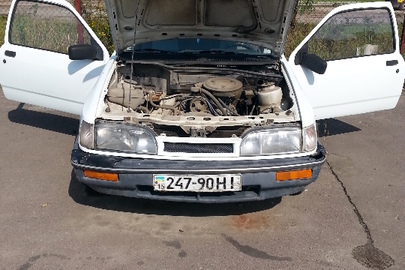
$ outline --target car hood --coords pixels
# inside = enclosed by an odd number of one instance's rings
[[[133,44],[135,39],[135,44],[173,38],[203,38],[232,40],[252,43],[272,49],[275,55],[279,55],[283,52],[284,44],[297,0],[139,0],[139,5],[137,0],[105,0],[106,6],[115,47],[118,54]]]

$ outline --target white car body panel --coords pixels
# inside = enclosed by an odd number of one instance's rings
[[[88,31],[92,37],[103,50],[103,61],[79,60],[70,60],[68,55],[49,51],[10,44],[7,34],[5,35],[5,43],[0,49],[0,54],[3,58],[3,62],[0,66],[0,81],[5,95],[8,99],[40,106],[61,111],[80,115],[83,107],[84,101],[98,79],[109,57],[106,48],[72,6],[65,1],[53,0],[55,1],[42,1],[45,3],[50,3],[58,5],[70,10]],[[4,55],[6,51],[15,52],[15,57],[8,57]],[[10,12],[12,14],[17,1],[13,1]],[[11,16],[9,16],[8,21],[7,33],[10,25]]]
[[[288,63],[284,62],[294,74],[298,83],[310,101],[314,109],[316,119],[327,118],[393,108],[396,104],[401,92],[403,80],[405,76],[405,64],[399,52],[399,43],[396,37],[396,51],[391,54],[332,61],[329,61],[326,73],[321,75],[315,73],[302,66],[293,63],[296,54],[318,29],[333,15],[346,10],[368,8],[389,8],[393,17],[394,12],[390,3],[363,3],[336,8],[322,20],[320,24],[308,35],[292,54]],[[4,43],[0,50],[0,56],[7,50],[16,51],[15,58],[4,57],[5,64],[0,65],[1,82],[5,96],[9,99],[80,115],[85,99],[98,79],[108,59],[106,50],[100,41],[70,4],[60,0],[42,2],[57,4],[71,10],[104,51],[104,61],[77,60],[73,61],[69,59],[67,55],[9,44],[7,34]],[[389,60],[397,60],[399,65],[388,67],[384,63]],[[16,1],[12,2],[11,15]],[[397,27],[394,23],[395,33],[399,33]],[[21,80],[21,73],[26,77]],[[9,15],[7,30],[10,22]]]
[[[328,19],[338,13],[349,10],[372,8],[385,8],[390,10],[392,21],[395,22],[395,14],[391,4],[382,2],[355,4],[340,7],[335,9],[324,18],[311,32],[294,51],[289,58],[289,65],[313,107],[316,119],[322,119],[364,113],[381,110],[390,109],[395,107],[401,94],[405,76],[405,63],[399,51],[399,43],[398,38],[395,38],[395,50],[392,54],[373,55],[354,58],[329,61],[325,74],[318,74],[300,65],[295,65],[294,60],[297,53],[323,25]],[[397,61],[398,64],[391,66],[387,66],[387,61]],[[395,37],[398,37],[398,31],[396,23],[394,23],[394,31]]]
[[[100,75],[99,79],[93,87],[93,88],[90,92],[85,100],[82,112],[81,113],[81,119],[89,123],[94,124],[96,116],[100,114],[99,110],[101,109],[100,102],[102,105],[104,97],[108,90],[108,85],[113,73],[116,66],[116,57],[115,52],[110,58],[105,65],[103,70]]]
[[[115,50],[119,53],[133,44],[133,32],[127,29],[136,29],[137,41],[140,42],[160,40],[181,35],[183,37],[195,37],[196,33],[205,38],[215,38],[219,36],[223,39],[246,41],[271,48],[280,55],[287,37],[289,25],[292,19],[297,0],[267,0],[245,1],[172,1],[170,6],[166,7],[163,14],[159,14],[163,11],[161,7],[165,5],[165,0],[142,1],[126,0],[105,0],[112,35],[114,40]],[[140,12],[135,20],[137,8]],[[137,21],[136,28],[133,24]]]
[[[339,12],[356,9],[377,8],[389,9],[393,23],[395,19],[392,7],[384,3],[350,5],[338,8],[331,12],[296,49],[288,60],[281,54],[268,55],[259,47],[253,54],[237,50],[229,54],[209,48],[209,56],[199,47],[194,55],[179,54],[179,50],[172,51],[174,58],[167,52],[137,50],[139,54],[131,57],[125,49],[134,33],[128,22],[134,21],[134,10],[124,8],[134,6],[134,1],[106,1],[111,26],[116,27],[115,42],[119,53],[109,57],[107,50],[71,5],[62,0],[24,0],[27,7],[35,7],[39,3],[53,4],[71,11],[93,38],[83,42],[75,22],[69,27],[74,44],[62,45],[59,53],[24,46],[11,44],[8,38],[12,14],[18,2],[13,0],[8,20],[5,43],[0,49],[0,81],[6,98],[62,111],[81,115],[80,129],[72,151],[71,160],[75,175],[79,181],[102,193],[176,201],[219,202],[262,200],[302,192],[306,185],[316,180],[327,154],[317,139],[315,120],[392,108],[397,104],[405,74],[404,60],[399,53],[398,30],[394,22],[395,48],[393,53],[329,61],[325,74],[320,75],[294,62],[295,56],[306,43],[327,20]],[[245,189],[236,192],[229,190],[223,195],[210,197],[195,189],[196,197],[181,193],[170,195],[154,188],[158,177],[177,176],[176,187],[183,176],[210,176],[211,182],[216,177],[217,191],[220,184],[227,181],[223,176],[224,171],[241,180]],[[259,33],[263,44],[273,41],[280,50],[287,31],[283,32],[291,17],[293,0],[285,1],[245,0],[251,5],[279,3],[287,9],[277,14],[274,26],[280,33],[276,39],[267,38],[263,33],[272,34],[271,28]],[[228,28],[225,19],[219,28],[214,25],[199,26],[209,38],[220,44],[222,37],[214,31],[231,34],[224,40],[242,42],[240,47],[254,39],[250,34],[235,34],[239,28]],[[176,17],[172,18],[175,24],[161,25],[149,33],[146,26],[140,36],[147,40],[148,36],[158,43],[169,38],[166,35],[181,36],[181,27],[175,27]],[[102,49],[103,60],[70,60],[64,49],[74,45],[85,45],[73,47],[84,55],[75,59],[97,59],[100,49],[93,55],[95,42]],[[200,34],[190,26],[184,34],[189,39],[196,39],[200,45]],[[291,176],[278,179],[278,172],[292,172]],[[225,5],[239,4],[244,1],[224,1]],[[186,43],[187,39],[173,38],[180,43]],[[63,17],[62,26],[71,22]],[[260,23],[260,13],[252,13],[257,18]],[[203,6],[205,2],[196,0],[197,5]],[[158,3],[141,0],[143,4]],[[115,175],[113,180],[104,176]],[[158,8],[154,18],[159,18]],[[165,191],[174,183],[174,178]]]
[[[300,116],[301,122],[303,127],[307,127],[314,124],[315,122],[314,116],[313,109],[310,102],[304,92],[289,63],[283,54],[281,60],[283,67],[283,73],[287,82],[290,88],[294,93],[296,97],[298,109]]]
[[[394,108],[401,92],[403,80],[405,76],[405,64],[399,52],[399,42],[396,37],[396,51],[391,54],[332,61],[328,61],[328,67],[325,74],[319,75],[299,65],[293,63],[296,54],[318,29],[333,15],[346,10],[366,8],[389,8],[395,22],[394,12],[390,3],[363,3],[336,8],[322,20],[320,24],[308,35],[292,54],[288,63],[284,62],[294,74],[298,82],[313,106],[316,119],[320,119]],[[4,56],[5,64],[0,65],[1,83],[5,96],[9,99],[80,115],[85,99],[98,79],[107,61],[108,53],[100,41],[70,4],[60,0],[42,2],[57,4],[71,10],[104,51],[104,61],[77,60],[73,61],[69,59],[67,55],[9,44],[7,34],[4,43],[0,50],[0,55],[4,55],[5,50],[16,51],[16,57],[12,58]],[[388,67],[385,63],[389,60],[397,60],[399,65]],[[394,31],[398,35],[398,27],[394,23]],[[9,15],[7,30],[11,20]],[[13,8],[17,1],[12,1]],[[23,73],[25,79],[20,79]],[[10,14],[14,11],[12,7]]]

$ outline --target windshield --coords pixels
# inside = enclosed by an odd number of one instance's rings
[[[164,40],[154,41],[138,44],[135,47],[135,52],[160,52],[183,53],[228,53],[256,55],[272,55],[272,49],[245,42],[213,39],[195,38],[175,38]],[[131,46],[124,51],[129,52],[133,51]]]

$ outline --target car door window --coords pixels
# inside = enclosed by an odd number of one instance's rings
[[[68,54],[68,49],[70,45],[85,44],[94,44],[90,35],[73,13],[66,8],[56,5],[38,2],[18,1],[12,19],[9,36],[9,40],[11,44],[46,50],[59,53]]]
[[[325,60],[334,60],[351,58],[372,55],[393,53],[395,49],[394,31],[389,10],[384,8],[376,8],[374,9],[363,9],[338,13],[329,19],[316,33],[308,42],[308,53],[317,55]]]

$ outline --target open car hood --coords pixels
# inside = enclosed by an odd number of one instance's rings
[[[282,53],[293,11],[297,0],[139,0],[139,7],[138,0],[105,0],[115,48],[118,54],[133,44],[134,40],[134,31],[136,31],[135,44],[152,41],[175,38],[203,38],[232,40],[252,43],[272,49],[274,54],[278,55]]]

